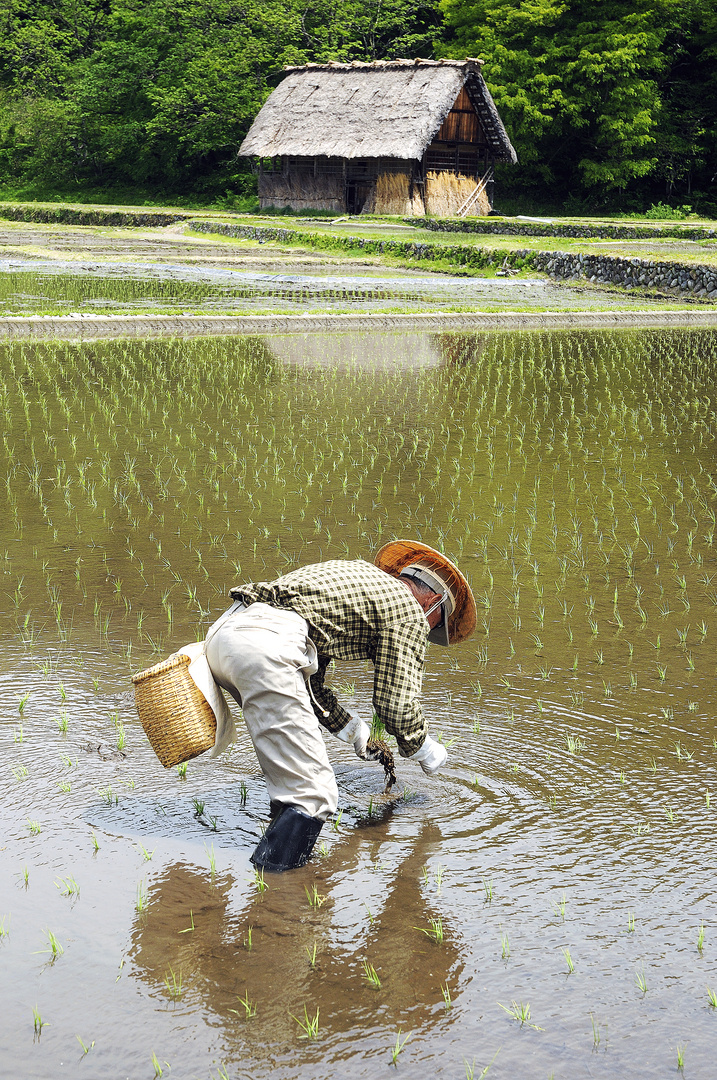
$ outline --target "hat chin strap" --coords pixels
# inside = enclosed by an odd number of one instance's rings
[[[440,597],[440,598],[433,603],[424,613],[427,620],[431,614],[432,614],[441,606],[445,604],[448,598],[448,593],[445,589]],[[445,611],[444,616],[445,618]]]

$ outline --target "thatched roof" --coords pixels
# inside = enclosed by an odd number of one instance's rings
[[[518,160],[481,73],[481,60],[417,60],[314,64],[286,69],[288,74],[263,105],[239,151],[240,156],[324,156],[346,158],[381,157],[420,160],[465,85],[473,102],[496,160],[514,162]]]

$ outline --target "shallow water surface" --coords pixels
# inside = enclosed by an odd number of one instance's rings
[[[491,334],[297,336],[141,342],[15,344],[0,349],[0,381],[4,410],[0,612],[4,643],[0,693],[3,769],[0,930],[3,1071],[12,1076],[173,1077],[379,1078],[393,1062],[408,1075],[505,1077],[661,1077],[677,1071],[679,1050],[686,1077],[709,1078],[717,1033],[715,915],[715,528],[715,333],[627,331]],[[246,733],[217,761],[190,761],[185,779],[160,767],[136,720],[128,676],[204,633],[236,581],[269,578],[304,562],[372,556],[388,538],[412,534],[447,551],[471,578],[479,607],[478,634],[453,650],[429,647],[423,698],[432,732],[450,746],[447,769],[436,779],[399,760],[397,791],[385,798],[382,771],[326,736],[340,787],[340,810],[308,867],[258,885],[248,859],[269,816],[266,792]],[[371,715],[371,670],[345,663],[332,676],[342,697]],[[319,1013],[316,1039],[302,1030]]]

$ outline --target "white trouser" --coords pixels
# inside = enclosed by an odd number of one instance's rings
[[[304,676],[317,670],[316,649],[308,634],[308,624],[296,612],[273,608],[261,602],[245,607],[237,605],[211,628],[207,636],[206,656],[214,678],[242,707],[244,719],[266,781],[270,800],[298,807],[310,815],[325,821],[337,809],[338,793],[335,777],[328,759],[320,725],[312,707]]]

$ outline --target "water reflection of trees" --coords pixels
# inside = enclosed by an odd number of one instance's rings
[[[262,1047],[295,1041],[298,1027],[290,1014],[303,1015],[304,1003],[312,1013],[318,1006],[324,1038],[378,1039],[381,1046],[388,1045],[398,1027],[411,1031],[444,1008],[441,986],[448,983],[455,997],[464,963],[449,921],[443,919],[444,941],[439,945],[416,927],[430,927],[429,918],[441,918],[441,899],[433,883],[427,891],[421,869],[438,848],[439,829],[425,823],[412,838],[390,836],[390,823],[350,832],[346,843],[334,845],[330,855],[290,874],[268,877],[269,889],[263,894],[245,892],[237,907],[232,897],[237,883],[231,873],[218,874],[212,883],[208,872],[181,862],[168,866],[151,885],[147,910],[135,916],[131,953],[137,975],[153,995],[170,997],[164,981],[169,971],[181,972],[183,993],[175,1008],[209,1010],[223,1025],[228,1045],[244,1054],[263,1054]],[[399,846],[390,871],[374,869],[375,857],[386,844]],[[382,981],[381,989],[372,989],[363,976],[363,961],[374,965]],[[258,1006],[256,1016],[248,1021],[238,998],[245,995]],[[306,892],[315,886],[325,901],[318,908],[309,905]],[[309,962],[316,944],[315,969]]]

